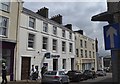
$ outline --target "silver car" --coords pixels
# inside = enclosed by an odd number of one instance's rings
[[[69,84],[70,80],[69,82],[69,78],[66,74],[65,76],[65,72],[63,71],[49,71],[45,72],[41,81],[42,84],[50,83],[51,84]]]

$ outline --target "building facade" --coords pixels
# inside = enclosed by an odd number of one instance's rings
[[[63,26],[62,23],[62,16],[60,15],[53,16],[50,20],[48,17],[48,9],[44,7],[45,8],[42,8],[36,13],[32,11],[25,8],[23,8],[23,10],[21,14],[21,18],[20,25],[18,47],[18,54],[16,64],[16,72],[19,72],[17,73],[16,74],[16,80],[21,80],[28,79],[30,74],[30,70],[32,66],[33,65],[37,67],[38,67],[39,73],[40,71],[41,73],[41,68],[43,65],[47,66],[47,69],[50,70],[69,70],[74,69],[75,65],[74,67],[75,47],[75,38],[74,33],[71,29],[72,26],[70,24]],[[40,73],[38,74],[41,75]]]
[[[14,68],[15,56],[16,56],[14,52],[16,51],[17,36],[17,32],[18,28],[20,15],[22,4],[21,0],[4,0],[6,1],[1,1],[0,4],[0,39],[1,37],[0,44],[0,51],[1,49],[0,53],[1,51],[0,59],[1,61],[6,63],[7,69],[7,79],[9,80],[13,80],[14,78],[13,76],[14,72]]]
[[[84,35],[83,36],[83,31],[81,30],[77,31],[75,31],[75,40],[76,54],[76,58],[75,56],[76,61],[75,66],[76,64],[76,69],[79,70],[83,70],[81,71],[87,70],[91,70],[93,67],[96,71],[97,70],[96,57],[96,53],[95,40],[92,39]]]

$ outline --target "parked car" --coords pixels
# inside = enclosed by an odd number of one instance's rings
[[[68,84],[69,84],[70,80],[69,82],[69,76],[65,75],[65,72],[63,71],[47,71],[43,74],[43,78],[41,79],[41,83],[44,84],[48,83],[53,84],[65,84],[63,83]]]
[[[83,73],[77,70],[70,70],[70,72],[69,70],[67,74],[69,77],[70,81],[78,81],[83,80]]]
[[[85,70],[83,73],[83,78],[85,79],[96,78],[97,77],[95,72],[90,70]]]
[[[97,76],[106,76],[106,72],[103,70],[97,70],[96,73]]]

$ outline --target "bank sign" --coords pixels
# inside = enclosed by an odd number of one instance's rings
[[[103,31],[104,29],[104,40],[105,46],[105,50],[111,50],[114,49],[112,50],[116,49],[114,50],[118,49],[116,50],[120,49],[120,24],[118,23],[110,25],[108,25],[104,26]]]

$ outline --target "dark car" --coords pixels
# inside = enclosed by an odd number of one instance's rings
[[[97,70],[96,73],[97,76],[106,76],[106,72],[103,70]]]
[[[78,81],[83,80],[83,73],[77,70],[70,70],[70,72],[69,70],[67,74],[69,77],[70,81]]]
[[[83,73],[84,79],[96,78],[96,73],[93,71],[89,70],[85,70]]]

